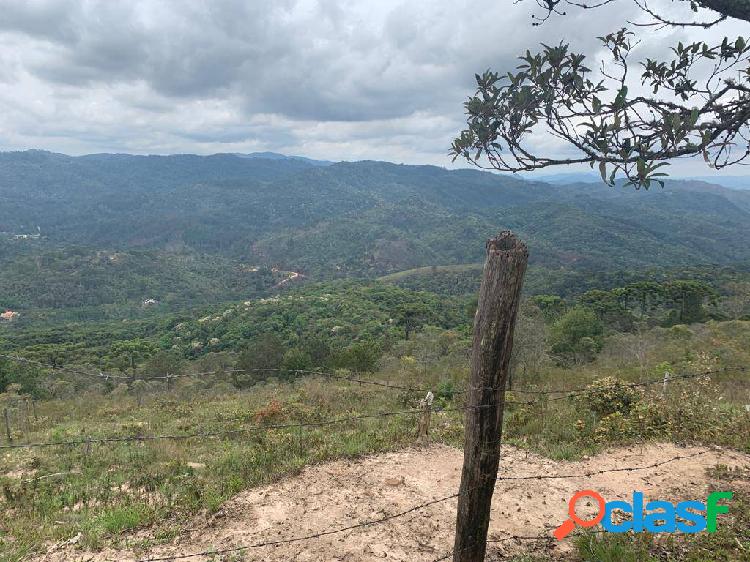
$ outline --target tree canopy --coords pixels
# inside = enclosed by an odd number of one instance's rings
[[[624,175],[632,186],[648,188],[654,181],[663,185],[664,167],[677,158],[699,156],[712,168],[720,169],[743,162],[750,154],[750,41],[743,37],[706,42],[678,43],[664,59],[646,58],[634,65],[633,56],[639,41],[634,31],[625,26],[599,38],[608,55],[595,73],[583,54],[572,51],[569,44],[544,45],[538,54],[527,50],[515,71],[476,74],[477,92],[466,101],[467,127],[454,141],[450,152],[477,165],[512,172],[531,171],[560,165],[587,164],[598,169],[604,182],[613,185],[618,175]],[[699,16],[673,19],[652,9],[644,0],[634,0],[649,20],[645,22],[629,22],[633,28],[694,26],[709,28],[730,17],[750,21],[750,3],[744,0],[682,0]],[[543,15],[534,15],[534,25],[540,25],[554,14],[563,15],[566,6],[592,9],[616,2],[611,0],[588,3],[571,0],[537,0]],[[564,147],[558,156],[541,151],[534,143],[535,135],[548,134],[560,139]]]
[[[652,21],[636,25],[643,26],[655,26],[662,25],[711,27],[730,17],[741,20],[750,21],[750,4],[745,0],[677,0],[682,3],[689,6],[692,12],[707,11],[714,13],[704,18],[702,13],[698,21],[683,19],[674,19],[666,16],[657,9],[652,8],[646,0],[630,0],[640,8]],[[592,9],[615,3],[619,0],[600,0],[592,2],[587,2],[575,0],[536,0],[536,2],[543,10],[543,16],[532,15],[536,25],[546,20],[553,14],[564,15],[566,6],[588,9]]]

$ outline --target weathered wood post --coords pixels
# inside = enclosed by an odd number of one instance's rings
[[[504,400],[513,340],[513,334],[528,255],[527,246],[509,231],[505,231],[487,241],[487,251],[474,325],[469,396],[465,418],[464,462],[459,493],[453,562],[482,562],[485,556],[491,504],[499,464]]]
[[[431,413],[432,406],[434,399],[434,394],[429,390],[426,397],[420,401],[420,406],[421,412],[419,416],[418,427],[418,443],[421,445],[425,445],[429,444],[429,433]]]
[[[26,408],[24,412],[24,432],[27,437],[31,431],[30,422],[30,413],[28,405],[28,401],[26,401]],[[18,407],[19,417],[20,421],[20,415],[22,407],[19,401]]]
[[[7,407],[3,409],[3,411],[4,419],[7,439],[9,443],[12,443],[12,436],[10,422],[9,417],[9,413]]]
[[[667,387],[671,377],[670,376],[670,372],[667,370],[665,370],[663,380],[662,396],[665,397],[667,393]]]

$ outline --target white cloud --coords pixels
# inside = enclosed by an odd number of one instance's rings
[[[623,0],[613,9],[573,11],[567,16],[554,18],[541,27],[531,27],[532,1],[516,4],[508,0],[445,2],[438,0],[286,0],[267,2],[236,0],[132,0],[126,3],[103,0],[0,0],[0,38],[4,47],[0,54],[0,149],[42,148],[75,154],[108,151],[144,153],[194,152],[199,153],[272,150],[329,159],[374,159],[451,165],[447,153],[452,137],[463,127],[462,102],[473,90],[473,74],[488,68],[511,70],[518,54],[543,42],[571,41],[578,51],[597,52],[596,36],[617,29],[624,18],[638,14],[631,2]],[[670,35],[649,33],[642,49],[664,50]],[[744,27],[735,23],[725,26],[734,35]]]

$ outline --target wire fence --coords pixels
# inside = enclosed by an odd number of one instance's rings
[[[387,411],[316,421],[282,424],[269,424],[222,431],[202,431],[190,433],[176,434],[92,437],[83,437],[78,439],[29,443],[11,443],[10,431],[7,427],[9,443],[0,445],[0,450],[81,445],[167,440],[208,439],[224,438],[264,431],[321,427],[372,419],[400,416],[417,415],[424,412],[420,408],[395,411]],[[317,370],[293,370],[293,374],[328,378],[344,382],[375,386],[385,389],[405,391],[417,393],[431,393],[431,389],[392,384],[386,381],[380,381],[353,375]],[[518,388],[511,391],[544,397],[548,400],[556,400],[567,399],[582,395],[589,395],[608,391],[608,387],[596,388],[585,387],[569,389],[530,389]],[[101,378],[121,378],[133,381],[131,377],[101,373],[96,374],[78,369],[47,364],[31,359],[0,353],[0,358],[23,363],[31,364],[65,373]],[[223,374],[246,373],[252,370],[238,369],[229,369],[161,376],[153,376],[135,380],[164,380],[182,377],[198,377]],[[709,370],[698,373],[688,373],[669,376],[669,381],[699,378],[729,372],[745,372],[746,368],[739,367],[731,369]],[[664,377],[651,380],[621,384],[625,387],[636,388],[665,383]],[[482,407],[466,407],[458,408],[434,408],[434,412],[454,412],[465,411]],[[505,400],[503,404],[531,406],[537,404],[538,400],[519,401]],[[471,387],[463,390],[452,391],[452,395],[459,395],[471,392]],[[258,369],[251,371],[278,372],[281,369]],[[485,390],[497,391],[496,388],[485,387]],[[562,396],[550,396],[554,394]]]
[[[190,433],[149,435],[95,437],[83,437],[79,439],[28,443],[12,443],[7,411],[5,423],[9,443],[0,445],[0,450],[39,448],[131,442],[141,442],[165,440],[185,440],[201,438],[224,438],[266,431],[322,427],[350,423],[370,419],[423,414],[422,408],[393,411],[385,411],[325,420],[282,424],[269,424],[222,431],[199,431]],[[38,361],[8,354],[0,354],[0,358],[38,366],[65,373],[102,378],[121,378],[129,380],[163,380],[181,377],[192,377],[249,372],[241,369],[221,370],[134,379],[126,376],[99,373],[95,374],[74,368],[45,364]],[[424,394],[431,393],[430,389],[393,384],[389,382],[365,378],[361,374],[355,375],[329,372],[321,370],[294,370],[295,375],[319,376],[344,382],[375,386],[385,389]],[[581,395],[607,391],[607,388],[542,389],[532,389],[516,388],[512,392],[545,397],[549,400],[569,399]],[[669,376],[669,380],[693,379],[729,372],[745,372],[746,368],[739,367],[731,369],[708,370],[698,373],[689,373]],[[664,377],[650,380],[630,383],[622,383],[624,387],[636,388],[665,383]],[[463,412],[483,406],[448,408],[434,408],[434,412]],[[537,404],[536,400],[518,401],[505,399],[504,404],[530,406]],[[461,395],[470,392],[471,388],[451,392],[455,395]],[[281,369],[259,369],[256,371],[279,372]],[[496,388],[482,387],[486,390],[496,391]]]
[[[214,549],[184,554],[159,557],[140,558],[137,562],[160,562],[243,552],[248,550],[271,546],[275,546],[316,539],[389,522],[435,505],[456,499],[468,493],[467,490],[427,501],[395,513],[345,526],[295,537],[258,542],[240,546],[221,549]],[[573,474],[556,475],[542,474],[513,477],[497,476],[495,487],[500,483],[508,481],[527,480],[588,478],[598,475],[627,471],[632,472],[652,469],[681,460],[693,458],[707,454],[708,450],[690,454],[673,456],[669,459],[643,466],[614,468]],[[500,539],[496,539],[492,542],[498,542],[516,540],[541,540],[545,536],[523,536],[513,535]],[[453,555],[452,550],[450,553],[433,561],[438,562],[447,559]]]
[[[191,433],[124,436],[89,437],[67,440],[56,440],[27,443],[9,443],[0,445],[1,450],[57,447],[132,442],[143,442],[165,440],[218,439],[247,435],[260,432],[323,427],[398,416],[424,415],[424,408],[413,409],[384,411],[315,421],[257,425],[237,429],[218,431],[198,431]],[[253,549],[312,540],[389,522],[435,505],[459,498],[465,491],[433,499],[395,513],[315,533],[286,538],[260,541],[245,545],[169,556],[142,558],[138,562],[153,562],[215,556],[241,552]],[[7,354],[0,354],[0,358],[38,366],[53,371],[100,379],[147,380],[169,380],[185,377],[201,377],[222,374],[245,373],[249,370],[235,369],[134,378],[124,375],[88,372],[78,368],[50,365],[34,360]],[[603,474],[640,471],[659,467],[674,462],[707,454],[709,449],[690,454],[674,456],[666,460],[643,466],[628,466],[584,472],[576,474],[536,474],[517,476],[497,476],[495,487],[503,482],[517,481],[588,478]],[[431,391],[426,388],[412,387],[364,377],[361,373],[353,374],[338,373],[321,370],[293,370],[296,375],[317,376],[355,384],[376,386],[386,390],[395,390],[422,394]],[[594,392],[606,392],[606,388],[586,388],[558,389],[514,388],[513,393],[524,393],[549,400],[560,400]],[[739,368],[709,370],[698,373],[685,373],[668,376],[670,381],[698,378],[729,372],[745,372],[746,368]],[[544,535],[525,536],[512,535],[496,539],[491,539],[487,542],[534,541],[549,539]],[[437,413],[460,412],[491,407],[490,405],[430,409]],[[665,383],[664,377],[649,380],[622,384],[634,388]],[[532,400],[524,402],[506,401],[506,404],[532,405],[538,403]],[[466,388],[453,392],[460,395],[477,389]],[[433,561],[439,562],[449,558],[455,553],[451,552]],[[257,371],[280,372],[280,369],[258,369]],[[485,445],[494,448],[499,445],[499,441]],[[498,390],[484,387],[480,390]]]
[[[7,449],[17,449],[98,444],[166,440],[184,440],[196,438],[219,438],[228,437],[256,432],[280,430],[322,427],[359,421],[397,416],[422,414],[424,410],[410,409],[409,410],[380,412],[318,421],[282,424],[271,424],[255,426],[234,430],[211,432],[200,432],[181,434],[148,435],[96,438],[84,438],[73,440],[10,444],[0,445],[0,450]],[[487,408],[491,406],[482,406],[455,408],[446,408],[434,411],[438,413],[445,412],[457,412]]]
[[[408,392],[425,394],[435,389],[430,387],[418,387],[394,384],[390,382],[363,377],[363,373],[346,374],[318,369],[292,369],[270,368],[242,369],[220,369],[209,371],[160,375],[136,376],[101,372],[93,373],[74,368],[43,363],[39,361],[8,354],[0,354],[0,358],[22,363],[31,364],[55,371],[104,380],[121,380],[130,382],[141,381],[149,382],[162,380],[169,381],[189,377],[200,377],[255,373],[284,373],[294,376],[318,376],[330,379]],[[534,395],[563,394],[551,400],[564,399],[592,391],[591,387],[583,387],[568,389],[521,388],[506,389],[510,392]],[[747,371],[747,367],[736,366],[717,369],[713,369],[695,373],[669,374],[668,381],[697,378],[726,373],[738,373]],[[623,383],[624,387],[636,388],[664,384],[664,377],[649,379],[651,380]],[[452,389],[450,393],[456,395],[467,394],[476,388]],[[484,390],[495,391],[499,389],[492,387],[478,387]]]

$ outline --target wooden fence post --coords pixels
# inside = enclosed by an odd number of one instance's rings
[[[420,401],[421,412],[419,416],[418,427],[418,443],[421,445],[427,445],[429,442],[429,432],[431,412],[431,408],[434,400],[434,394],[429,390],[426,397]]]
[[[30,421],[30,413],[28,405],[28,400],[26,403],[26,408],[24,412],[24,429],[25,437],[27,440],[29,435],[31,430]],[[20,424],[20,415],[22,408],[20,401],[18,405],[19,419]]]
[[[9,443],[12,443],[12,437],[10,424],[9,415],[7,407],[3,409],[3,410],[6,432],[7,439]]]
[[[664,373],[663,383],[662,396],[665,397],[667,393],[667,387],[670,380],[670,373],[667,369]]]
[[[487,253],[474,323],[469,396],[465,418],[464,462],[459,493],[453,562],[482,562],[485,558],[491,503],[499,465],[504,400],[513,340],[513,334],[528,255],[527,246],[509,231],[503,231],[497,237],[489,239],[486,246]]]

